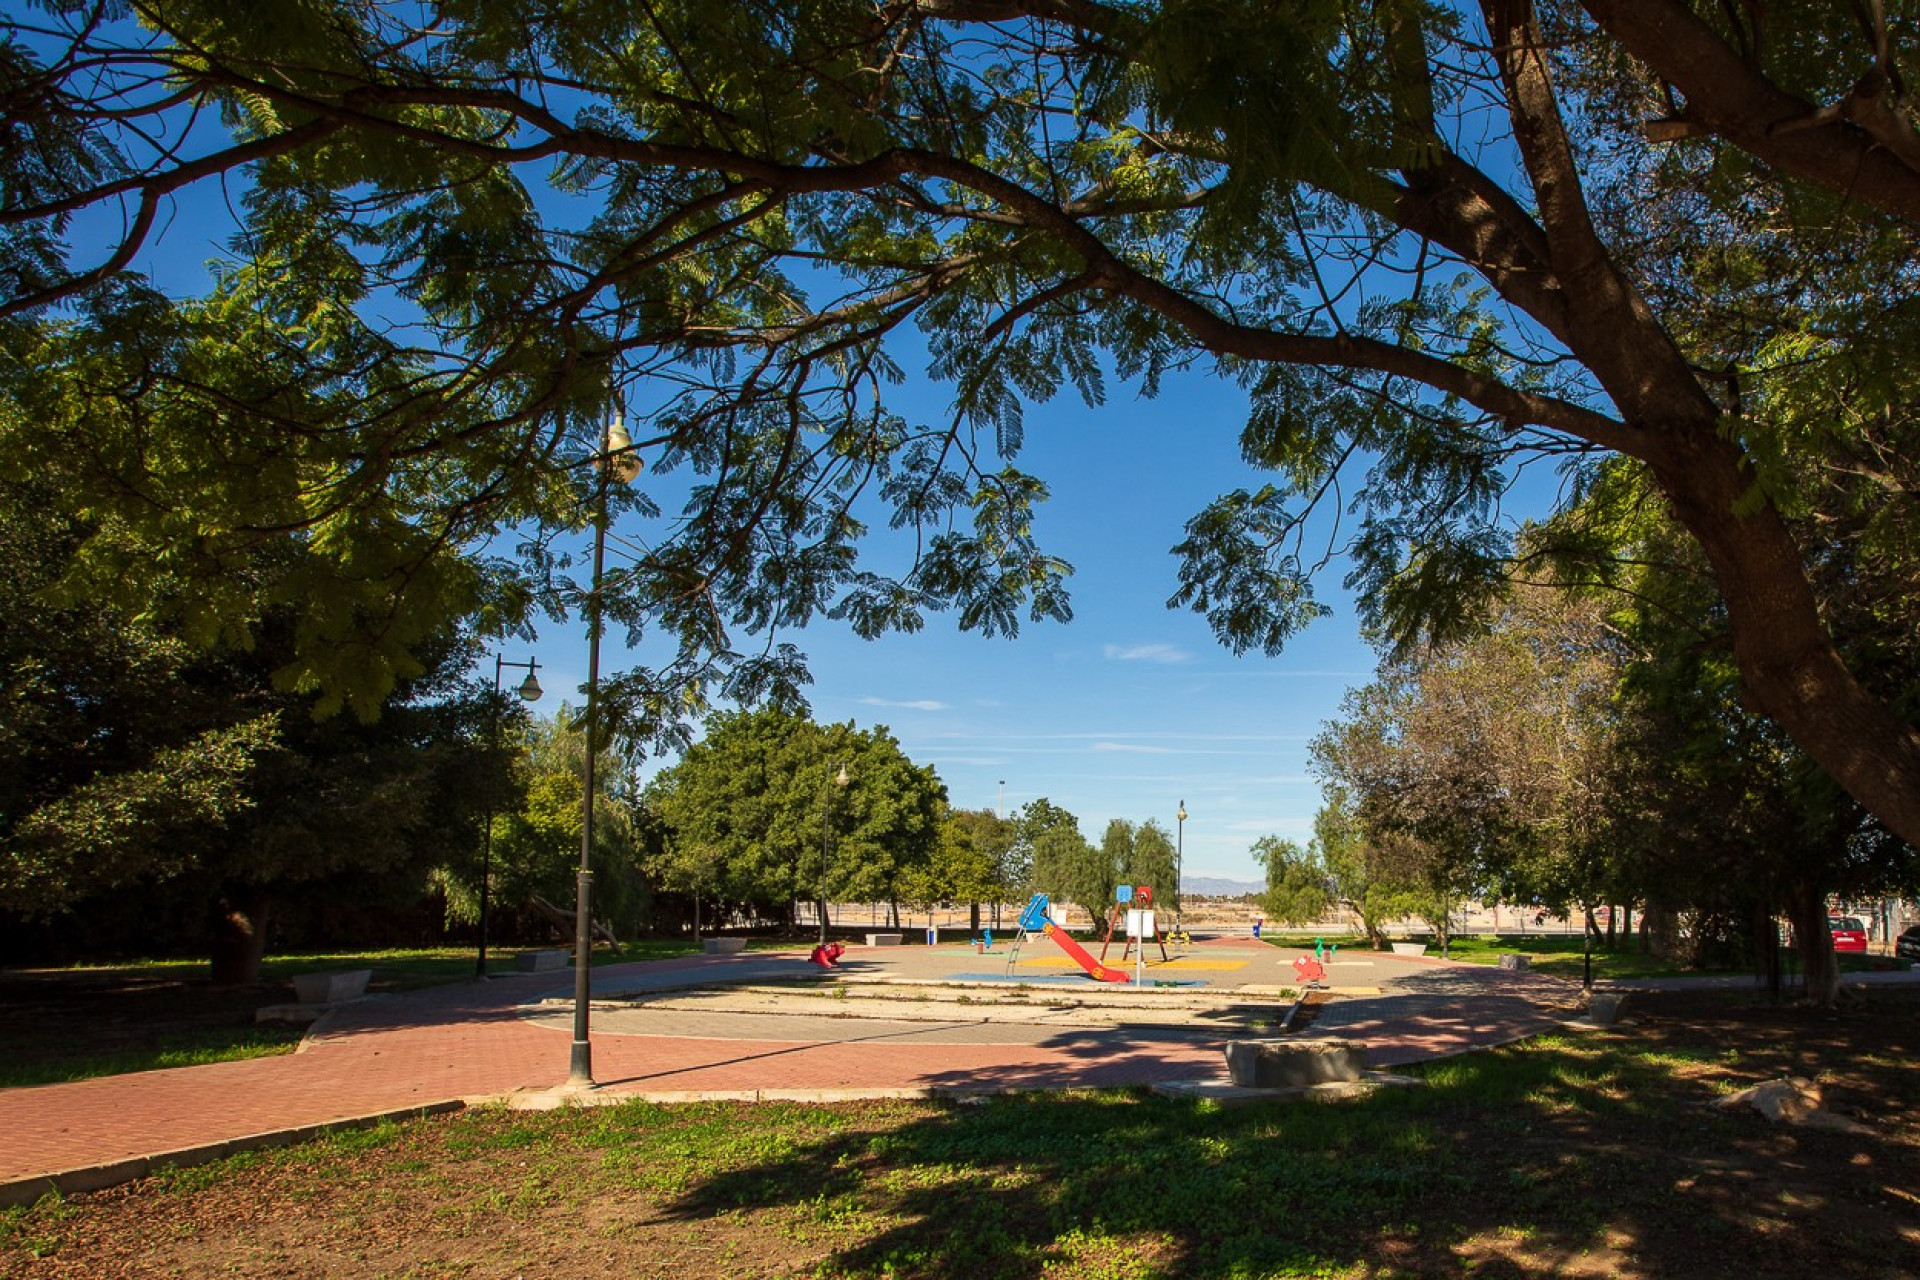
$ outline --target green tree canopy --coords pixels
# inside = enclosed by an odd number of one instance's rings
[[[1230,646],[1273,650],[1316,615],[1304,523],[1317,504],[1352,500],[1349,549],[1364,610],[1396,643],[1461,634],[1482,623],[1516,549],[1498,503],[1522,464],[1620,458],[1662,494],[1713,578],[1747,697],[1892,829],[1920,842],[1920,734],[1849,661],[1823,623],[1826,552],[1842,566],[1912,545],[1908,469],[1850,481],[1858,512],[1901,507],[1851,540],[1810,545],[1795,524],[1827,460],[1911,456],[1920,147],[1905,86],[1917,75],[1913,24],[1878,7],[1493,0],[1461,9],[1401,0],[757,0],[682,0],[564,13],[524,0],[446,6],[321,2],[244,15],[227,3],[44,5],[0,56],[1,459],[68,475],[93,528],[126,525],[204,588],[181,607],[190,637],[220,637],[240,615],[225,573],[260,537],[304,529],[316,550],[272,585],[307,608],[285,676],[370,712],[449,613],[506,625],[577,599],[551,531],[580,528],[598,427],[617,400],[634,407],[649,478],[615,499],[636,523],[675,500],[613,585],[617,621],[676,655],[617,684],[617,704],[639,731],[668,736],[710,696],[799,698],[798,652],[746,636],[838,617],[863,634],[917,626],[935,608],[988,633],[1066,613],[1062,567],[1036,541],[1031,516],[1045,486],[1015,468],[1030,405],[1068,388],[1097,404],[1114,374],[1150,392],[1167,371],[1206,362],[1250,396],[1242,449],[1260,476],[1194,518],[1175,603],[1202,611]],[[225,182],[236,214],[227,257],[202,295],[176,299],[137,270],[169,205]],[[917,341],[950,390],[951,416],[913,424],[887,409],[883,391]],[[128,544],[93,537],[69,568],[98,592],[141,596]],[[918,550],[898,574],[862,564],[867,494]],[[517,563],[475,564],[456,553],[507,530],[534,530]]]
[[[1265,872],[1267,887],[1260,900],[1262,909],[1271,920],[1286,925],[1309,925],[1321,920],[1331,903],[1328,872],[1317,851],[1311,847],[1304,849],[1294,842],[1269,835],[1258,839],[1249,851]]]
[[[484,798],[502,789],[495,758],[484,750],[485,697],[468,681],[472,639],[449,628],[416,654],[423,668],[394,687],[376,721],[313,717],[310,699],[282,687],[276,677],[297,642],[300,615],[264,591],[235,622],[253,636],[249,649],[209,652],[184,643],[169,627],[129,611],[119,601],[64,593],[58,580],[63,547],[87,532],[57,518],[58,502],[43,486],[0,484],[0,908],[38,918],[82,910],[103,891],[138,886],[197,897],[210,924],[198,940],[213,948],[217,981],[254,980],[273,904],[298,896],[352,902],[407,900],[424,891],[430,868],[472,858]],[[278,543],[260,553],[265,579],[294,548]],[[180,589],[161,565],[150,572],[154,588]]]
[[[663,825],[663,867],[675,888],[698,891],[765,916],[793,918],[794,904],[811,900],[822,913],[828,901],[902,901],[932,886],[928,874],[937,845],[946,791],[931,768],[913,764],[884,726],[861,731],[848,724],[820,726],[796,714],[772,708],[715,715],[706,722],[701,740],[649,784],[644,803]],[[837,780],[843,768],[848,780],[843,788]]]

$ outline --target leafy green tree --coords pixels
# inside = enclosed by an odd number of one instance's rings
[[[1122,867],[1122,883],[1151,886],[1155,891],[1155,903],[1160,909],[1171,911],[1177,899],[1175,888],[1175,846],[1172,836],[1154,819],[1148,819],[1133,830],[1129,855]]]
[[[563,704],[554,717],[525,720],[515,750],[516,782],[522,799],[492,815],[491,910],[522,921],[538,920],[549,926],[566,926],[572,911],[582,837],[585,734],[578,709]],[[595,769],[594,878],[594,917],[601,936],[613,938],[640,931],[652,923],[653,891],[643,871],[643,849],[636,801],[615,744],[603,745]],[[441,869],[436,878],[446,896],[450,919],[475,922],[479,909],[478,863],[470,861]]]
[[[1331,903],[1328,872],[1315,849],[1301,847],[1294,842],[1270,835],[1261,837],[1249,850],[1264,870],[1268,887],[1259,901],[1269,920],[1288,925],[1310,925],[1322,919]]]
[[[1619,741],[1613,756],[1609,837],[1647,901],[1648,933],[1656,948],[1695,962],[1749,962],[1773,972],[1779,913],[1793,921],[1810,998],[1829,1003],[1837,998],[1839,974],[1825,926],[1829,898],[1909,894],[1918,870],[1915,851],[1854,803],[1811,759],[1749,706],[1727,647],[1724,617],[1706,587],[1694,554],[1653,502],[1622,506],[1635,485],[1613,478],[1567,521],[1602,528],[1630,549],[1638,567],[1610,603],[1609,631],[1631,650],[1612,695]],[[1829,591],[1830,626],[1855,665],[1881,686],[1911,685],[1920,665],[1913,620],[1901,604],[1912,565],[1873,557]],[[1868,518],[1835,493],[1809,521],[1840,527]]]
[[[139,886],[199,898],[207,924],[194,940],[210,948],[217,983],[255,981],[274,904],[296,898],[344,903],[407,900],[425,892],[429,868],[472,859],[482,800],[502,784],[480,737],[486,701],[466,679],[474,645],[445,630],[418,673],[399,682],[376,721],[313,717],[310,698],[285,686],[285,664],[302,621],[297,611],[262,594],[232,625],[250,636],[245,650],[204,651],[111,600],[71,592],[58,578],[61,543],[87,534],[49,514],[48,494],[39,486],[0,486],[0,801],[0,907],[35,918],[85,911],[102,892]]]
[[[764,916],[784,917],[797,928],[797,902],[810,899],[824,921],[828,901],[887,901],[898,920],[898,904],[918,894],[940,891],[926,876],[937,845],[944,788],[931,768],[913,765],[884,726],[862,732],[849,724],[821,726],[788,711],[766,710],[717,714],[677,764],[655,776],[644,803],[664,826],[665,867],[679,868],[677,883],[686,883],[688,867],[698,870],[717,899]],[[836,780],[843,767],[849,780],[843,789]]]
[[[1396,876],[1400,868],[1367,832],[1346,789],[1336,782],[1323,783],[1325,802],[1315,818],[1311,849],[1324,869],[1331,894],[1356,914],[1372,948],[1383,949],[1387,946],[1386,923],[1415,913],[1416,905],[1414,887]]]
[[[997,906],[1013,897],[1007,881],[1008,852],[1014,841],[1014,822],[1000,818],[990,809],[948,811],[941,822],[940,837],[932,862],[931,876],[943,889],[936,897],[970,904],[970,927],[977,933],[981,927],[980,905],[984,902]]]
[[[1109,873],[1102,872],[1103,852],[1086,840],[1074,815],[1043,797],[1027,803],[1017,814],[1018,842],[1031,850],[1032,890],[1047,893],[1058,902],[1071,902],[1086,909],[1096,925],[1103,920],[1112,885]]]
[[[1422,704],[1418,664],[1388,662],[1375,682],[1349,694],[1342,704],[1343,717],[1325,727],[1310,745],[1311,765],[1327,784],[1352,799],[1355,817],[1364,835],[1368,871],[1432,928],[1446,950],[1455,906],[1487,884],[1488,861],[1507,832],[1498,779],[1487,774],[1469,745],[1450,736],[1443,718]]]
[[[581,16],[521,0],[449,8],[424,25],[404,5],[312,3],[241,24],[223,6],[53,6],[0,54],[3,458],[66,471],[91,528],[130,527],[203,584],[181,619],[195,641],[242,614],[226,575],[270,531],[308,530],[316,554],[275,581],[282,599],[310,602],[289,672],[370,714],[450,614],[515,619],[574,596],[550,534],[581,527],[588,455],[614,398],[634,402],[650,479],[615,501],[638,523],[670,492],[689,500],[612,584],[616,619],[677,655],[615,686],[634,732],[671,740],[712,692],[796,702],[804,674],[794,649],[738,637],[836,616],[864,634],[916,626],[936,608],[983,632],[1066,613],[1064,573],[1032,533],[1042,483],[1014,469],[1029,406],[1067,388],[1098,404],[1115,373],[1150,393],[1169,370],[1207,364],[1248,391],[1245,456],[1266,475],[1218,500],[1189,525],[1178,604],[1204,612],[1229,646],[1273,650],[1319,613],[1301,544],[1315,505],[1352,493],[1354,585],[1373,624],[1397,644],[1466,634],[1484,620],[1516,549],[1498,503],[1523,463],[1547,459],[1618,458],[1665,497],[1715,585],[1745,695],[1892,831],[1920,842],[1920,735],[1823,625],[1833,575],[1792,524],[1834,462],[1902,457],[1916,374],[1911,236],[1920,219],[1912,25],[1878,7],[1707,5],[1668,0],[1440,7],[1389,0],[927,0],[911,3],[678,0]],[[218,182],[234,193],[233,249],[204,295],[179,300],[141,275],[170,198]],[[945,425],[906,423],[874,394],[921,343],[952,393]],[[101,533],[71,558],[77,576],[143,611],[139,554]],[[859,564],[864,494],[922,540],[898,575]],[[1912,520],[1893,514],[1830,553],[1840,568],[1911,548]],[[457,552],[507,528],[537,530],[520,565],[477,565]],[[1902,505],[1899,469],[1853,485],[1859,513]]]

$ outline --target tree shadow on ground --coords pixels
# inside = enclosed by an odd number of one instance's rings
[[[1875,1014],[1829,1024],[1806,1011],[1677,998],[1649,998],[1635,1025],[1432,1064],[1426,1089],[1385,1092],[1362,1101],[1224,1110],[1121,1093],[1003,1097],[947,1107],[908,1124],[807,1135],[777,1155],[700,1179],[667,1208],[670,1215],[696,1220],[755,1206],[812,1207],[821,1221],[856,1220],[875,1226],[828,1260],[826,1273],[1023,1279],[1048,1275],[1230,1277],[1298,1274],[1904,1276],[1920,1273],[1920,1140],[1908,1063],[1920,1045],[1920,1001],[1876,1001]],[[1826,1075],[1838,1105],[1873,1115],[1872,1129],[1856,1134],[1793,1128],[1705,1105],[1717,1093],[1789,1070]]]

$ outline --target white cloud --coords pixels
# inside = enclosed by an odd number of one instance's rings
[[[858,700],[864,705],[887,708],[904,709],[929,712],[943,711],[949,709],[949,704],[941,701],[929,699],[913,700],[891,700],[868,696]]]
[[[1092,744],[1090,749],[1097,752],[1110,752],[1148,754],[1171,754],[1168,748],[1140,744],[1099,741]]]
[[[1105,645],[1103,651],[1106,659],[1120,661],[1143,661],[1169,665],[1193,662],[1194,654],[1171,644],[1153,643],[1131,646]]]

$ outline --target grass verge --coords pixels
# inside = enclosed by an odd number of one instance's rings
[[[1920,1273],[1913,1200],[1920,1183],[1920,1091],[1907,1064],[1920,1046],[1920,1004],[1906,994],[1838,1015],[1691,994],[1649,1001],[1636,1026],[1550,1039],[1425,1067],[1427,1087],[1354,1102],[1224,1110],[1121,1092],[1004,1096],[970,1104],[896,1101],[823,1106],[638,1104],[538,1114],[486,1110],[389,1126],[286,1151],[263,1152],[0,1219],[0,1272],[30,1276],[373,1274],[752,1277],[1154,1280],[1420,1276],[1888,1277]],[[1793,1129],[1705,1104],[1735,1089],[1788,1072],[1822,1078],[1830,1105],[1875,1122],[1862,1134]]]

